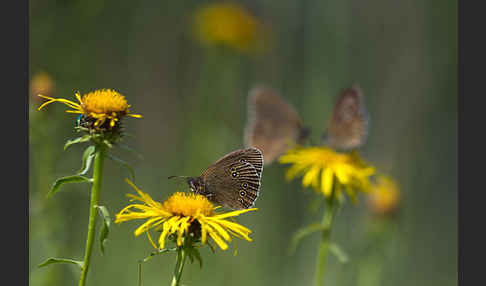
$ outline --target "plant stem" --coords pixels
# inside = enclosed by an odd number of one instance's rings
[[[93,183],[91,191],[90,209],[89,216],[88,232],[87,237],[86,244],[84,261],[81,276],[79,282],[79,286],[84,286],[86,282],[87,274],[89,269],[94,239],[96,231],[97,213],[96,207],[99,201],[99,193],[101,188],[103,173],[104,161],[106,154],[106,150],[104,146],[98,145],[96,149],[95,157],[94,162],[93,179]]]
[[[330,197],[327,201],[327,207],[324,211],[324,213],[322,222],[323,228],[321,239],[321,243],[319,249],[317,264],[315,280],[315,285],[317,286],[324,285],[324,280],[327,255],[329,249],[330,241],[330,236],[333,222],[336,210],[335,203],[335,199],[336,185],[336,181],[334,181],[332,193]]]
[[[174,276],[172,280],[171,286],[179,286],[180,281],[185,262],[186,256],[187,256],[186,251],[185,252],[183,245],[182,247],[178,247],[176,265],[174,271]]]

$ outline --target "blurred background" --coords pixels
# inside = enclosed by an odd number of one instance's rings
[[[198,175],[221,156],[243,146],[243,132],[247,118],[247,92],[258,83],[272,86],[298,111],[305,125],[312,128],[311,140],[317,142],[327,123],[334,100],[341,89],[357,83],[363,90],[371,121],[369,138],[361,153],[376,169],[393,177],[399,185],[402,198],[398,215],[385,219],[372,215],[365,196],[361,195],[357,205],[347,202],[338,214],[332,236],[350,258],[344,265],[330,253],[326,278],[327,285],[457,285],[457,3],[450,0],[407,1],[363,0],[323,1],[311,0],[289,1],[196,1],[30,0],[30,74],[32,95],[39,93],[73,100],[76,89],[83,94],[101,88],[112,88],[125,95],[134,113],[144,114],[142,119],[126,118],[125,124],[128,135],[123,142],[141,153],[143,160],[121,148],[113,151],[135,168],[136,184],[155,199],[164,200],[176,190],[187,190],[182,183],[166,179],[170,175]],[[317,233],[303,239],[294,255],[287,253],[293,231],[321,219],[322,209],[312,210],[313,201],[318,197],[312,190],[302,190],[300,180],[285,182],[285,167],[276,163],[264,168],[261,193],[256,203],[259,211],[238,217],[238,221],[252,230],[253,242],[237,240],[238,254],[234,257],[232,248],[213,254],[207,247],[202,250],[204,265],[187,264],[182,279],[184,285],[311,285],[313,281],[319,237]],[[81,156],[85,146],[78,144],[63,152],[64,142],[77,136],[73,129],[77,115],[65,113],[65,105],[53,104],[41,112],[36,110],[41,102],[38,97],[30,96],[30,218],[29,245],[30,285],[77,285],[79,271],[74,265],[58,264],[38,269],[37,265],[49,257],[64,257],[82,260],[88,221],[89,185],[69,184],[49,200],[45,196],[56,178],[73,174],[81,167]],[[97,240],[87,285],[137,285],[137,261],[154,250],[146,238],[132,236],[138,221],[112,226],[105,254],[101,256]],[[129,201],[124,194],[134,192],[123,180],[129,172],[108,159],[100,200],[114,216]],[[142,285],[169,285],[176,255],[156,256],[142,266]]]

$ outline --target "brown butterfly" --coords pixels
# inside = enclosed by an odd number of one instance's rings
[[[294,108],[278,95],[276,91],[268,87],[259,86],[251,89],[248,100],[248,121],[244,131],[245,145],[256,147],[261,150],[265,157],[265,163],[270,164],[281,155],[286,152],[291,145],[297,143],[301,144],[308,137],[310,129],[302,127],[301,120]]]
[[[367,140],[368,126],[368,119],[364,103],[363,93],[360,87],[356,85],[351,88],[343,89],[340,93],[334,106],[330,120],[328,124],[327,131],[323,136],[324,142],[332,148],[343,150],[347,150],[360,147]]]
[[[234,209],[246,209],[252,207],[259,194],[261,177],[263,166],[263,156],[260,150],[256,148],[248,148],[236,150],[224,156],[211,165],[198,177],[191,177],[187,178],[187,182],[192,191],[205,196],[214,203]]]

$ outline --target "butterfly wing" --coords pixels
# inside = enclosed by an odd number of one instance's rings
[[[251,207],[258,197],[260,188],[260,182],[263,164],[263,157],[260,151],[255,148],[248,148],[234,151],[226,155],[207,168],[200,177],[204,184],[204,189],[203,193],[207,195],[213,202],[234,209],[242,209]]]
[[[222,157],[210,166],[209,166],[205,172],[207,172],[219,167],[220,166],[231,164],[237,161],[243,162],[247,162],[253,165],[255,168],[259,177],[261,177],[264,162],[262,153],[259,149],[254,147],[249,148],[241,149],[233,151]]]
[[[251,90],[248,100],[248,122],[245,131],[245,145],[256,147],[261,150],[265,157],[265,161],[268,165],[289,148],[290,144],[301,142],[303,138],[304,128],[302,128],[301,120],[294,108],[290,105],[271,88],[263,87],[256,87]]]
[[[340,94],[333,109],[329,123],[328,123],[326,143],[331,147],[337,149],[342,149],[347,150],[359,147],[365,142],[367,135],[368,120],[364,103],[363,94],[361,90],[357,85],[351,88],[344,89]]]

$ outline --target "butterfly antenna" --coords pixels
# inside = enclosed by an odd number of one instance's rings
[[[191,178],[188,176],[177,176],[173,175],[175,176],[169,176],[168,179],[177,178],[184,179]],[[180,187],[182,186],[180,185],[185,185],[184,183],[188,182],[186,180],[186,182],[179,180],[178,181],[177,186]]]
[[[168,179],[177,178],[188,178],[188,176],[180,176],[172,175],[174,176],[169,176]]]

